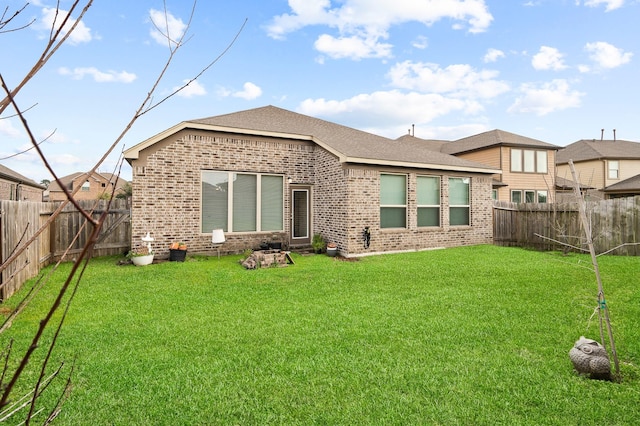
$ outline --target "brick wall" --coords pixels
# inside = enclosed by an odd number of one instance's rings
[[[30,201],[41,202],[43,190],[30,186],[9,181],[8,180],[0,179],[0,199],[4,200],[25,201]],[[16,200],[16,191],[18,195]]]
[[[159,257],[168,256],[170,242],[184,241],[191,253],[214,253],[211,244],[211,231],[202,233],[200,212],[201,170],[213,170],[279,174],[284,176],[285,184],[284,198],[285,218],[290,218],[290,203],[287,178],[297,183],[313,184],[315,177],[313,163],[315,145],[310,142],[189,130],[183,130],[141,152],[138,160],[133,160],[132,234],[133,246],[140,245],[140,238],[148,232],[155,238],[154,249]],[[238,253],[248,248],[258,247],[262,242],[281,242],[288,245],[290,223],[285,219],[284,232],[238,233],[224,235],[227,240],[221,248],[221,253]]]
[[[379,185],[380,171],[375,168],[341,164],[334,155],[310,142],[189,130],[183,130],[141,152],[138,160],[133,160],[132,247],[140,246],[140,238],[148,232],[155,238],[153,245],[158,257],[168,256],[169,245],[173,242],[186,242],[190,253],[213,253],[210,231],[202,233],[200,212],[201,170],[213,170],[279,174],[285,177],[284,204],[284,232],[226,234],[227,242],[220,248],[223,253],[238,253],[248,248],[255,248],[265,241],[289,243],[290,193],[287,181],[289,176],[293,182],[312,186],[312,235],[319,232],[327,241],[336,242],[341,255],[359,255],[382,252],[414,250],[492,242],[492,218],[491,179],[482,175],[471,175],[471,227],[449,227],[448,222],[448,179],[442,173],[442,226],[435,229],[417,228],[415,191],[417,174],[424,171],[400,169],[387,170],[394,173],[407,173],[409,190],[407,230],[381,230],[379,226]],[[372,230],[371,246],[365,250],[361,232],[366,225]]]

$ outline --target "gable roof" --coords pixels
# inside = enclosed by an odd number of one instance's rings
[[[636,193],[640,192],[640,174],[624,180],[617,183],[604,188],[604,193],[617,192],[631,192]]]
[[[30,186],[35,188],[44,190],[45,187],[26,177],[17,172],[16,172],[9,168],[5,166],[0,164],[0,178],[1,178],[21,184]]]
[[[138,158],[140,151],[179,131],[187,128],[243,134],[294,139],[311,141],[337,156],[340,162],[435,169],[487,173],[493,174],[501,172],[485,165],[462,159],[430,149],[417,140],[394,140],[327,121],[272,106],[258,108],[206,118],[185,121],[132,147],[123,154],[129,162]]]
[[[571,160],[575,162],[594,160],[611,159],[640,159],[640,143],[622,140],[584,140],[584,139],[573,143],[558,151],[556,158],[556,164],[566,164]]]
[[[72,189],[73,182],[79,179],[88,180],[89,176],[87,172],[77,172],[58,178],[67,189]],[[105,182],[112,182],[116,180],[116,188],[122,187],[127,181],[119,177],[116,179],[116,176],[110,173],[102,173],[96,172],[90,177],[94,180],[99,180],[98,177],[102,178]],[[57,181],[53,180],[49,185],[48,189],[50,192],[63,191]]]
[[[490,131],[467,137],[443,144],[441,151],[450,154],[459,154],[497,146],[506,146],[528,148],[532,148],[556,150],[560,147],[549,143],[497,129],[496,129]]]

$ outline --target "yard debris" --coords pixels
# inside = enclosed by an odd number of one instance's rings
[[[246,269],[251,269],[273,267],[283,267],[289,264],[294,264],[289,252],[277,250],[258,250],[260,251],[255,251],[242,262],[242,266]]]

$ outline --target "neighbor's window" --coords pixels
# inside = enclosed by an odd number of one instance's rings
[[[435,176],[417,176],[417,224],[419,227],[440,226],[440,178]]]
[[[214,229],[222,229],[226,232],[244,232],[277,231],[283,230],[283,176],[228,172],[202,171],[202,198],[201,202],[202,232],[210,232]]]
[[[534,203],[536,198],[535,197],[536,192],[532,190],[526,190],[524,191],[525,197],[525,202],[528,203]]]
[[[82,184],[81,191],[90,191],[90,182],[87,180]]]
[[[546,191],[537,191],[537,202],[540,203],[547,203],[548,197],[548,192]]]
[[[547,173],[548,170],[547,165],[547,151],[543,150],[530,150],[511,148],[511,171],[514,172],[537,173]]]
[[[619,177],[619,161],[615,160],[609,160],[608,163],[608,178],[611,179],[618,179]]]
[[[406,227],[406,217],[407,195],[406,175],[380,174],[380,224],[381,228],[402,228]]]
[[[457,178],[449,177],[449,206],[450,226],[470,225],[470,178]]]
[[[511,193],[511,202],[514,203],[518,203],[522,202],[522,191],[518,190],[512,190]]]

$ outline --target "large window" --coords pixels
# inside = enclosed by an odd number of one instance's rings
[[[436,227],[440,226],[440,178],[433,176],[417,176],[417,225],[420,227],[426,227],[431,226]]]
[[[450,226],[470,225],[470,178],[459,178],[449,177],[449,208]]]
[[[548,203],[548,192],[545,190],[511,190],[511,202],[515,203],[519,203],[523,202],[528,203]],[[524,195],[524,202],[523,199],[523,193]]]
[[[380,228],[402,228],[406,227],[407,193],[406,175],[381,174],[380,179]]]
[[[511,148],[511,171],[514,172],[537,173],[547,173],[548,169],[547,164],[547,150],[530,150]]]
[[[223,171],[203,171],[202,176],[202,232],[207,233],[214,229],[222,229],[226,232],[244,232],[277,231],[283,230],[283,176],[227,172]]]
[[[615,160],[609,160],[608,163],[608,178],[611,179],[619,179],[619,161]]]

